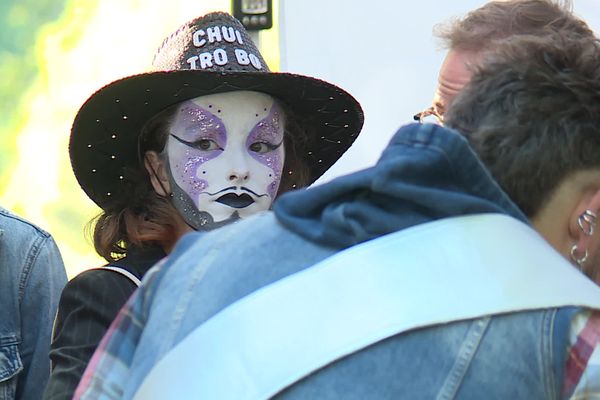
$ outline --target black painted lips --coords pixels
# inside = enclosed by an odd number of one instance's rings
[[[243,193],[245,194],[238,195],[234,193],[228,193],[216,199],[216,203],[217,202],[221,203],[233,208],[245,208],[255,202],[250,195]]]

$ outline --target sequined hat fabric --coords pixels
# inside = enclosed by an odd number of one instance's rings
[[[209,13],[185,24],[163,42],[154,58],[153,71],[120,79],[105,86],[90,97],[80,109],[73,123],[69,148],[72,165],[76,178],[86,193],[95,203],[104,208],[110,198],[123,192],[125,171],[129,168],[139,168],[138,138],[143,126],[151,117],[168,107],[185,100],[209,94],[240,90],[262,91],[277,98],[295,113],[308,134],[301,155],[309,167],[311,183],[317,179],[348,149],[362,128],[363,114],[359,103],[343,89],[321,80],[296,74],[271,72],[241,23],[227,13]]]

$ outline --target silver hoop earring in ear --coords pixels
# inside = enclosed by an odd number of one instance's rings
[[[582,257],[577,257],[577,255],[575,254],[578,250],[577,246],[578,245],[574,244],[571,249],[570,252],[570,256],[573,261],[576,262],[579,267],[580,270],[582,270],[584,264],[587,260],[588,256],[588,252],[586,248]]]
[[[592,210],[586,209],[578,218],[578,225],[583,233],[587,236],[592,236],[596,225],[597,216]]]

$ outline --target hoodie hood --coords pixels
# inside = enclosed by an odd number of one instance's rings
[[[527,218],[501,189],[462,136],[451,129],[431,124],[412,124],[403,127],[395,134],[375,166],[309,189],[286,193],[274,205],[273,211],[280,223],[290,230],[309,240],[328,246],[344,248],[405,228],[443,218],[477,213],[498,213],[507,214],[528,224]]]

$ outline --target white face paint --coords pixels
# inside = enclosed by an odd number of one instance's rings
[[[187,193],[200,213],[206,213],[211,217],[205,222],[208,226],[231,219],[244,218],[257,212],[269,209],[278,189],[284,162],[284,116],[275,99],[267,94],[245,91],[237,91],[199,97],[182,103],[170,127],[167,149],[170,169],[174,183]],[[185,214],[188,210],[179,210]]]

